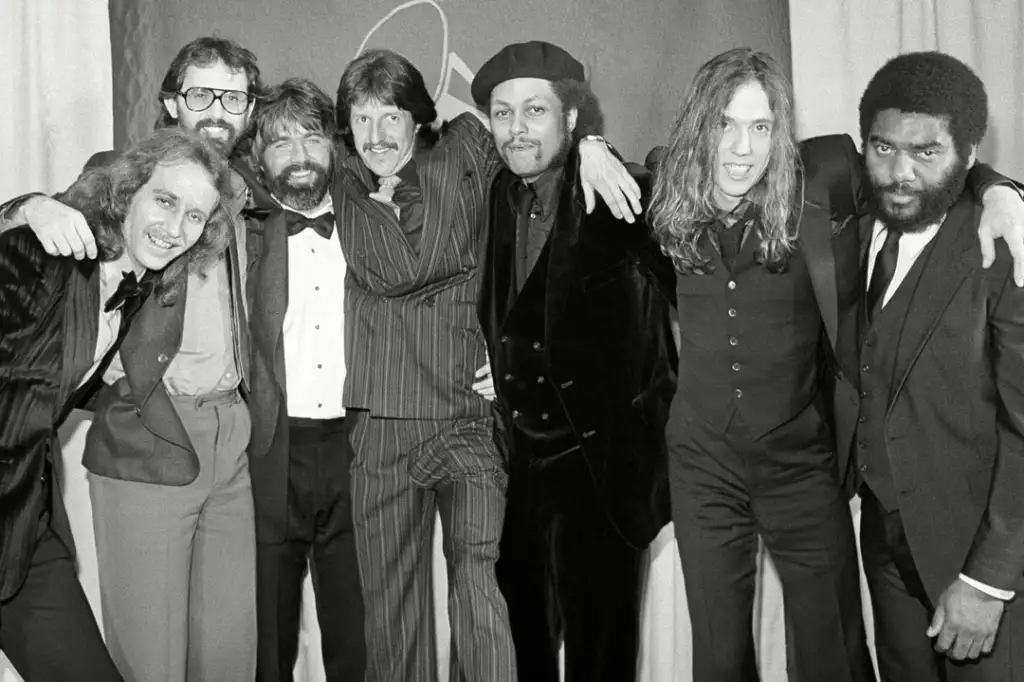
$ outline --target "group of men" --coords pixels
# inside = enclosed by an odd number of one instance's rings
[[[419,70],[395,52],[369,49],[345,68],[334,101],[305,78],[264,88],[253,54],[225,38],[199,38],[179,51],[160,89],[161,126],[196,130],[232,160],[234,189],[222,201],[234,223],[221,258],[207,270],[193,268],[174,302],[146,299],[102,378],[85,454],[95,518],[106,648],[90,648],[107,680],[290,680],[297,652],[302,578],[308,564],[313,577],[327,679],[408,682],[435,677],[430,566],[434,517],[440,511],[448,573],[453,678],[493,682],[559,680],[558,648],[565,643],[565,680],[627,682],[637,675],[642,552],[667,521],[674,520],[693,626],[695,680],[756,680],[752,628],[756,537],[764,538],[784,584],[791,676],[801,680],[874,680],[864,632],[849,495],[864,498],[864,556],[875,613],[879,668],[885,680],[1010,680],[1021,670],[1014,591],[1024,568],[1024,513],[1013,492],[1024,480],[1024,368],[1012,262],[1024,263],[1024,203],[1016,189],[973,161],[987,121],[984,86],[961,62],[939,53],[903,54],[878,71],[861,101],[863,161],[845,136],[796,143],[791,87],[776,61],[752,50],[731,50],[701,66],[654,172],[622,164],[603,138],[600,106],[577,59],[549,42],[509,44],[483,65],[472,83],[472,98],[490,118],[490,131],[469,113],[441,125]],[[84,599],[67,599],[26,577],[0,604],[0,644],[29,681],[66,679],[82,668],[83,646],[38,645],[52,632],[22,628],[44,609],[78,625],[59,632],[98,643]],[[4,227],[28,224],[51,254],[96,256],[86,215],[54,199],[27,195],[0,207]],[[5,541],[2,566],[29,560],[12,550]]]

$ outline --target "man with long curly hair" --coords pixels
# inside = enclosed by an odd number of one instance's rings
[[[0,503],[0,645],[27,682],[42,682],[75,679],[104,681],[122,679],[106,650],[76,574],[72,535],[60,492],[60,444],[55,433],[70,412],[98,388],[135,315],[152,290],[155,305],[168,308],[182,295],[187,268],[202,270],[214,263],[226,244],[230,223],[225,206],[232,193],[228,166],[212,145],[193,133],[175,129],[161,131],[128,150],[110,165],[85,172],[59,199],[85,214],[99,250],[98,259],[79,262],[70,257],[48,255],[28,227],[0,234]]]
[[[649,219],[664,250],[675,262],[681,339],[680,378],[667,429],[673,514],[693,627],[694,675],[699,682],[745,682],[758,676],[751,625],[758,534],[773,557],[784,589],[790,674],[801,680],[857,681],[874,679],[862,621],[857,559],[846,484],[851,427],[831,420],[832,398],[851,400],[849,384],[835,380],[833,347],[836,338],[838,302],[857,295],[856,284],[835,275],[856,252],[833,252],[832,229],[862,206],[858,157],[849,137],[828,137],[797,145],[791,84],[771,56],[743,48],[719,54],[701,67],[682,104],[668,150],[659,164]],[[1000,189],[1019,210],[1020,200],[1011,189]]]

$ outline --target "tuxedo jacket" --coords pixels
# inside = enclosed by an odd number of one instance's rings
[[[897,338],[893,373],[888,382],[888,400],[884,423],[885,443],[906,537],[928,596],[934,603],[960,573],[1000,589],[1019,589],[1024,563],[1024,399],[1024,291],[1012,282],[1012,261],[1004,242],[997,242],[996,263],[988,270],[982,269],[977,230],[982,206],[967,190],[950,211],[923,258],[927,258]],[[867,216],[847,224],[841,235],[848,253],[857,254],[840,264],[840,278],[857,283],[857,294],[842,305],[839,357],[842,374],[856,388],[859,381],[860,316],[865,312],[863,266],[875,219]],[[838,404],[837,408],[849,422],[857,419],[856,405]]]
[[[195,480],[199,472],[199,462],[193,445],[163,383],[164,374],[181,347],[187,287],[182,287],[181,292],[172,306],[163,306],[153,296],[144,304],[121,347],[120,356],[125,376],[114,384],[103,388],[96,399],[94,420],[88,433],[83,463],[91,473],[110,478],[163,485],[184,486]],[[236,224],[235,232],[228,241],[228,268],[231,281],[235,340],[246,346],[247,332],[242,292],[238,243],[241,228]],[[108,163],[116,157],[116,152],[110,151],[93,155],[86,168]],[[237,355],[247,363],[249,352],[245,346]],[[238,368],[243,377],[248,376],[245,366]]]
[[[545,276],[543,345],[547,355],[550,378],[587,463],[593,480],[580,485],[595,485],[607,513],[623,537],[636,547],[645,548],[668,520],[665,425],[675,388],[677,357],[670,325],[670,312],[675,296],[674,269],[652,238],[642,218],[631,225],[615,218],[603,203],[587,216],[577,170],[577,154],[573,152],[568,160],[549,241],[546,273],[535,270],[530,277]],[[510,187],[521,180],[507,169],[499,174],[491,190],[489,231],[482,264],[478,312],[491,359],[497,357],[496,348],[518,319],[508,302],[514,285],[516,216],[509,198]],[[512,419],[503,401],[499,378],[495,406],[498,415],[496,437],[503,452],[511,452]],[[650,176],[638,167],[630,167],[646,199],[649,195]]]
[[[28,227],[22,227],[0,234],[0,601],[11,598],[22,585],[30,564],[41,513],[50,508],[52,527],[70,549],[74,546],[57,481],[51,482],[52,500],[45,499],[46,479],[62,465],[57,431],[73,407],[79,384],[94,363],[100,313],[99,266],[95,260],[76,261],[72,258],[49,256]],[[119,334],[114,347],[124,339]]]

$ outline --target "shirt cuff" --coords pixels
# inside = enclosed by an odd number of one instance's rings
[[[998,589],[975,580],[961,573],[959,579],[971,586],[988,595],[1003,601],[1008,601],[1014,598],[1015,594],[1014,591]]]

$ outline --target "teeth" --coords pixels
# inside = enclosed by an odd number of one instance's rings
[[[169,249],[173,248],[173,244],[160,239],[150,234],[148,236],[151,242],[157,246],[163,249]]]

